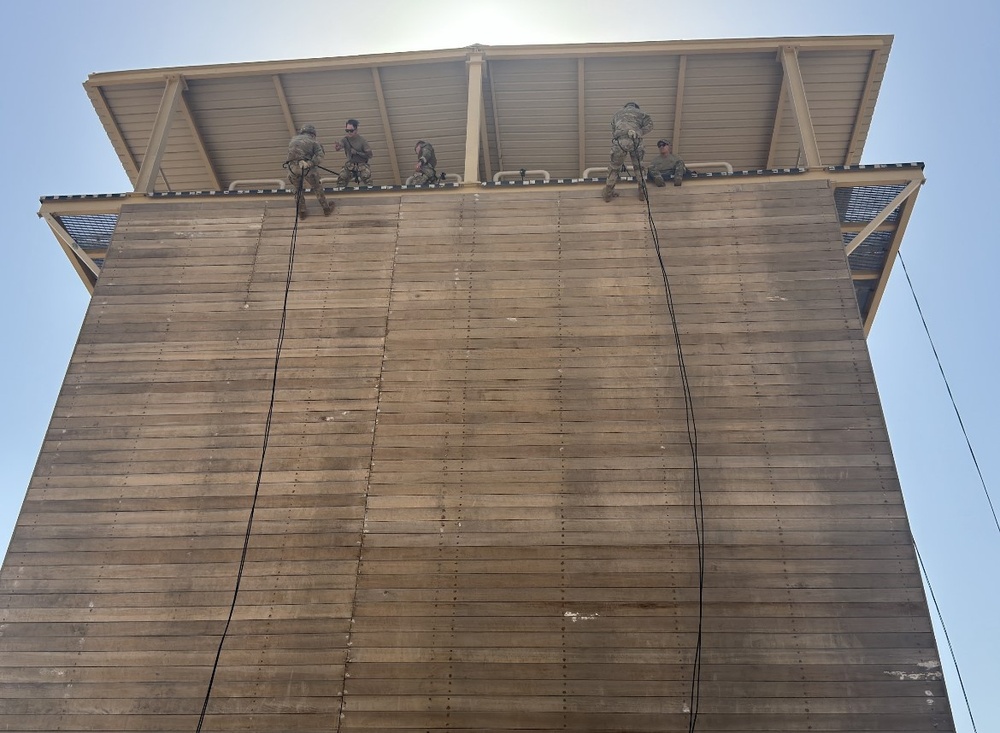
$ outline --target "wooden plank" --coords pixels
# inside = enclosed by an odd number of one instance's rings
[[[269,440],[240,591],[210,706],[210,729],[278,729],[339,729],[596,730],[683,728],[695,630],[700,611],[710,639],[702,692],[712,730],[851,729],[932,730],[925,690],[944,700],[943,684],[921,665],[937,658],[904,510],[834,210],[826,184],[805,181],[688,189],[653,198],[697,420],[706,541],[705,607],[700,609],[690,450],[671,322],[657,260],[638,204],[604,206],[589,188],[553,187],[463,195],[347,197],[334,217],[308,221],[298,243]],[[287,268],[291,207],[223,200],[125,206],[1,573],[0,720],[19,729],[87,728],[127,718],[129,730],[190,729],[197,718],[235,583],[262,451]],[[685,145],[696,144],[698,62],[692,55],[686,68]],[[588,105],[601,67],[587,60]],[[387,109],[401,91],[385,69]]]

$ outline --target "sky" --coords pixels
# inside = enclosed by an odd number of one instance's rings
[[[374,0],[349,10],[337,4],[210,0],[145,3],[9,0],[0,14],[0,53],[5,97],[0,113],[2,170],[3,246],[12,281],[0,292],[4,311],[0,390],[0,546],[6,550],[90,296],[37,212],[42,195],[125,192],[132,188],[82,86],[89,73],[146,68],[508,44],[575,43],[812,35],[893,34],[895,39],[862,162],[867,163],[926,162],[926,178],[900,250],[994,505],[1000,511],[998,355],[1000,238],[987,216],[995,185],[987,168],[999,157],[995,125],[1000,113],[1000,11],[996,2],[899,0],[818,2],[811,0],[653,0],[625,5],[587,0],[438,0],[432,3]],[[912,529],[964,681],[978,732],[1000,731],[1000,534],[902,269],[897,262],[868,341]],[[937,633],[958,732],[973,732],[943,631]]]

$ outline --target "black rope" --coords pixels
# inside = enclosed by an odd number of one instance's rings
[[[931,584],[923,561],[915,542],[913,546],[923,578],[931,597],[939,623],[941,625],[963,695],[968,715],[971,722],[974,733],[978,733],[971,707],[964,683],[958,663],[946,625]]]
[[[950,400],[958,421],[977,472],[997,529],[1000,533],[1000,522],[989,491],[958,407],[930,332],[901,253],[898,254],[899,258],[912,296],[943,380]]]
[[[219,643],[196,731],[201,732],[206,716],[223,648],[234,614],[247,557],[255,511],[259,495],[275,405],[278,368],[286,327],[289,295],[292,277],[299,219],[299,203],[303,194],[305,174],[299,174],[295,202],[295,217],[290,242],[288,262],[281,317],[276,345],[269,405],[264,429],[262,450],[239,564],[233,596],[228,615]]]
[[[684,400],[687,431],[692,462],[692,503],[698,550],[698,622],[696,642],[693,655],[688,728],[689,733],[694,733],[699,710],[702,661],[704,614],[705,576],[705,550],[704,505],[699,465],[697,425],[695,419],[692,390],[686,368],[673,297],[668,274],[662,255],[658,234],[652,212],[641,161],[634,159],[636,175],[642,197],[645,202],[652,240],[661,271],[668,310],[671,320]]]

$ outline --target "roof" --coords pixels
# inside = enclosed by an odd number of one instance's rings
[[[315,124],[323,141],[340,139],[346,118],[357,118],[376,155],[371,164],[375,182],[398,185],[408,176],[416,139],[432,141],[443,170],[487,180],[500,170],[543,169],[556,177],[580,176],[587,167],[607,165],[609,117],[628,100],[636,100],[654,120],[654,136],[671,138],[676,152],[688,161],[726,161],[737,169],[859,164],[893,38],[882,35],[530,46],[473,46],[468,48],[346,57],[167,68],[92,74],[84,85],[133,185],[144,191],[219,190],[237,181],[280,177],[289,137],[303,124]],[[473,142],[476,172],[467,161],[467,146]],[[148,165],[158,153],[159,166]],[[146,162],[146,181],[139,176]]]
[[[280,193],[289,138],[304,124],[314,124],[328,147],[326,165],[336,169],[341,159],[329,143],[341,138],[344,120],[357,117],[361,131],[374,149],[373,178],[383,188],[401,185],[411,170],[416,139],[433,142],[439,169],[468,186],[487,185],[503,171],[550,176],[554,182],[583,182],[607,168],[611,114],[633,99],[655,120],[650,139],[667,137],[699,178],[741,176],[747,181],[786,174],[823,177],[834,190],[843,237],[866,331],[870,328],[923,177],[922,164],[860,165],[893,37],[880,35],[525,46],[493,46],[346,57],[136,70],[92,74],[84,85],[135,189],[134,193],[42,198],[41,212],[85,284],[93,290],[121,207],[131,196],[158,197],[224,193]]]

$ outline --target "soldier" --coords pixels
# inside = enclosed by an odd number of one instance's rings
[[[306,124],[289,142],[287,158],[284,166],[288,171],[288,183],[296,193],[296,205],[299,217],[305,219],[308,214],[303,191],[307,185],[315,193],[325,215],[329,215],[335,206],[326,199],[317,169],[324,156],[324,149],[317,139],[315,126]]]
[[[630,157],[636,172],[636,176],[639,183],[639,198],[644,199],[641,163],[644,152],[641,138],[653,128],[652,118],[640,109],[638,103],[633,101],[625,104],[623,108],[615,113],[612,120],[612,133],[611,160],[603,193],[604,202],[608,202],[618,195],[613,191],[619,177],[619,172],[626,158]]]
[[[334,144],[336,150],[345,152],[346,161],[338,177],[338,186],[343,187],[347,186],[353,176],[361,185],[371,186],[371,172],[368,162],[373,156],[372,149],[365,139],[357,131],[360,123],[355,119],[348,119],[345,125],[345,137],[340,141]]]
[[[672,153],[671,141],[661,139],[656,143],[660,153],[650,163],[648,167],[649,178],[659,187],[663,187],[665,183],[665,175],[669,173],[673,180],[673,186],[681,186],[683,177],[687,169],[683,160]]]
[[[406,180],[407,185],[418,185],[431,183],[435,183],[437,179],[436,167],[437,163],[435,152],[433,146],[429,143],[420,139],[415,145],[414,150],[417,156],[417,161],[415,165],[415,173]]]

